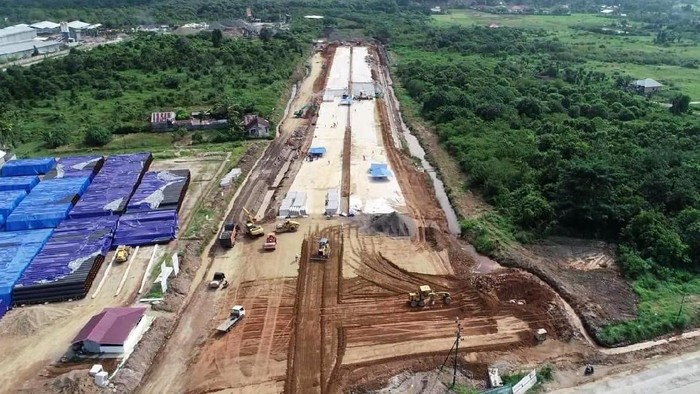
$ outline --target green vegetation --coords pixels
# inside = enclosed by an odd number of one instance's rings
[[[681,42],[659,42],[644,21],[624,22],[636,28],[634,36],[622,37],[603,33],[600,28],[617,21],[592,15],[550,16],[506,16],[490,14],[483,19],[501,19],[503,28],[487,28],[483,22],[473,23],[479,13],[471,10],[425,19],[415,18],[412,26],[392,30],[391,48],[396,62],[396,74],[401,84],[399,95],[434,126],[442,143],[466,173],[465,187],[479,192],[497,211],[463,221],[462,229],[480,252],[495,255],[503,248],[552,234],[604,239],[620,245],[619,262],[640,298],[638,319],[608,326],[598,339],[604,343],[613,344],[637,341],[700,322],[700,316],[690,299],[700,292],[695,283],[700,265],[700,174],[700,122],[690,111],[689,100],[700,85],[682,72],[696,72],[693,58],[698,49],[687,45],[695,36],[684,36]],[[676,81],[688,78],[688,85],[679,84],[651,99],[632,90],[629,84],[635,78],[657,77],[652,74],[631,74],[623,68],[628,63],[636,66],[635,72],[660,67],[674,68]],[[456,16],[471,18],[465,26],[447,26],[447,20]],[[622,65],[620,72],[602,72],[613,65]],[[679,315],[681,295],[689,295]],[[655,100],[668,101],[671,108],[659,105]]]
[[[547,364],[536,371],[537,382],[530,392],[541,392],[543,384],[544,384],[553,380],[554,369],[551,364]],[[527,376],[530,371],[523,371],[515,373],[503,375],[502,377],[504,385],[509,385],[513,386],[516,384],[526,376]]]
[[[14,115],[14,134],[7,142],[19,144],[43,139],[48,149],[68,145],[67,150],[77,150],[108,145],[112,135],[149,131],[149,114],[154,111],[175,110],[186,113],[192,110],[212,110],[212,116],[220,118],[230,117],[237,128],[239,113],[258,113],[269,118],[289,83],[289,78],[305,53],[299,37],[289,33],[278,34],[268,41],[222,39],[216,48],[209,33],[186,38],[169,35],[142,34],[124,44],[99,47],[88,52],[75,51],[65,58],[50,60],[28,67],[12,67],[0,75],[0,105]],[[240,137],[240,133],[230,134],[216,137],[219,142]],[[50,130],[50,139],[44,133]]]

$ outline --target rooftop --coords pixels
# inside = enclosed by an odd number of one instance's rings
[[[84,29],[90,26],[91,26],[91,24],[76,20],[68,23],[68,27],[74,29]]]
[[[55,29],[60,27],[60,24],[54,22],[48,21],[43,21],[41,22],[35,23],[29,26],[36,29]]]
[[[646,78],[646,79],[634,81],[633,85],[640,87],[649,88],[658,87],[662,87],[663,85],[655,80],[650,78]]]
[[[139,308],[119,307],[117,308],[106,308],[99,314],[92,317],[73,340],[72,343],[76,343],[88,340],[100,344],[118,345],[123,344],[133,329],[144,315],[146,308]]]
[[[24,24],[19,24],[21,25],[16,25],[7,27],[2,29],[0,29],[0,37],[5,36],[7,36],[24,32],[32,32],[35,30],[30,27],[29,26]]]
[[[57,45],[60,45],[60,43],[56,41],[46,40],[47,41],[36,40],[32,40],[6,45],[0,46],[0,56],[5,55],[9,55],[15,53],[26,51],[35,48],[40,49],[46,47]]]

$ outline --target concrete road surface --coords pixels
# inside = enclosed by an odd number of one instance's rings
[[[639,372],[614,375],[595,382],[589,383],[575,388],[571,388],[553,391],[560,394],[571,393],[642,394],[662,393],[671,394],[700,393],[700,351],[668,359],[655,364]]]

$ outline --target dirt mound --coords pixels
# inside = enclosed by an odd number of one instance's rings
[[[388,214],[372,215],[365,218],[365,223],[360,229],[365,233],[373,234],[382,233],[389,236],[404,237],[414,236],[416,232],[416,226],[412,219],[398,213],[393,212]]]
[[[103,388],[99,388],[94,382],[93,378],[88,374],[88,370],[74,370],[53,379],[48,387],[46,387],[47,391],[54,393],[79,394],[87,394],[108,392],[112,390]]]
[[[70,309],[66,308],[62,308],[44,305],[14,309],[3,318],[0,322],[0,334],[6,335],[23,336],[31,335],[43,327],[47,326],[54,321],[65,317],[70,314]]]

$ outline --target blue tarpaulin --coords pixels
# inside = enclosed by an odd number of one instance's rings
[[[84,219],[68,219],[64,221],[56,228],[44,247],[29,265],[15,284],[12,296],[14,304],[42,303],[46,302],[81,298],[85,296],[104,259],[110,248],[112,236],[118,220],[116,216]]]
[[[312,155],[321,156],[325,155],[327,151],[325,147],[311,147],[309,150],[309,154]]]
[[[37,230],[10,232],[0,233],[0,318],[10,309],[12,303],[12,289],[18,279],[22,274],[26,268],[42,247],[51,234],[52,229],[45,229],[41,230]]]
[[[24,198],[6,220],[5,228],[9,231],[56,227],[61,221],[67,217],[69,211],[88,186],[90,179],[86,177],[80,178],[68,178],[44,180],[32,190],[28,196]]]
[[[84,156],[71,156],[59,158],[55,168],[46,174],[45,179],[71,177],[86,177],[93,178],[95,175],[101,168],[104,163],[104,157],[100,155],[88,155]]]
[[[373,178],[386,178],[392,175],[388,168],[388,165],[384,163],[372,163],[370,169],[370,176]]]
[[[178,229],[178,216],[176,210],[159,210],[124,214],[120,217],[115,234],[112,246],[125,245],[135,246],[140,245],[150,245],[158,243],[163,243],[175,239]]]
[[[0,169],[3,177],[8,176],[13,176],[34,175],[45,174],[54,168],[56,164],[56,158],[29,158],[27,159],[17,159],[6,162]]]
[[[0,177],[0,191],[11,190],[23,190],[26,192],[28,192],[39,183],[39,177],[35,175],[29,176],[20,176],[4,177]]]
[[[26,195],[26,192],[22,190],[10,190],[6,191],[0,191],[0,215],[6,218],[18,205]]]
[[[129,201],[127,208],[128,213],[139,211],[170,209],[179,210],[181,204],[183,200],[190,181],[190,170],[165,170],[163,171],[150,171],[145,173],[138,187]]]
[[[70,218],[82,218],[104,216],[123,213],[132,194],[152,160],[152,155],[148,153],[138,153],[134,154],[109,156],[98,173],[94,178],[91,185],[70,213]]]

